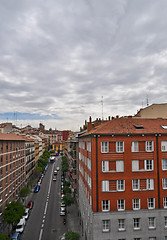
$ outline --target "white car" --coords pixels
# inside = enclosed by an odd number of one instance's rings
[[[64,233],[61,238],[60,240],[66,240],[65,237],[65,233]]]
[[[66,208],[65,207],[61,207],[60,210],[60,216],[65,216],[66,214]]]
[[[26,221],[27,220],[29,216],[29,208],[27,208],[26,207],[25,212],[23,216],[23,219],[24,217]]]
[[[16,227],[16,232],[22,233],[24,231],[25,223],[25,218],[21,218],[19,222]]]

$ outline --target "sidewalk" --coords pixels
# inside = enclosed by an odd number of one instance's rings
[[[74,201],[74,205],[73,203],[72,205],[68,207],[67,220],[68,231],[72,231],[77,232],[80,234],[80,240],[84,240],[83,235],[82,237],[81,229],[80,220],[78,214],[78,208],[76,203]]]

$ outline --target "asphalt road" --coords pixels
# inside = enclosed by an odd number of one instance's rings
[[[53,181],[53,172],[58,165],[61,169],[61,156],[56,157],[55,163],[50,163],[46,173],[41,184],[39,193],[33,193],[31,198],[34,202],[34,206],[28,219],[23,233],[20,240],[59,240],[63,233],[67,231],[67,226],[63,224],[63,216],[59,216],[60,206],[60,185],[61,171],[58,171],[57,177],[57,181]]]

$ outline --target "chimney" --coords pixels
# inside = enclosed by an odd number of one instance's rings
[[[89,132],[92,128],[92,119],[90,115],[89,120],[89,122],[87,124],[87,131]]]
[[[108,116],[108,120],[110,121],[110,116]]]

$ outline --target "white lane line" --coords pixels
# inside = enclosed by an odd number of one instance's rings
[[[40,240],[42,239],[43,229],[41,229],[39,239]]]
[[[52,174],[51,174],[49,186],[48,190],[48,194],[47,198],[49,197],[51,186],[51,184],[52,180],[51,182],[52,178]],[[44,224],[42,224],[42,227],[40,231],[39,240],[41,240],[42,239],[43,231]],[[45,208],[43,217],[44,219],[46,214],[48,203],[48,198],[45,206]],[[53,173],[54,164],[52,167],[52,171]]]

